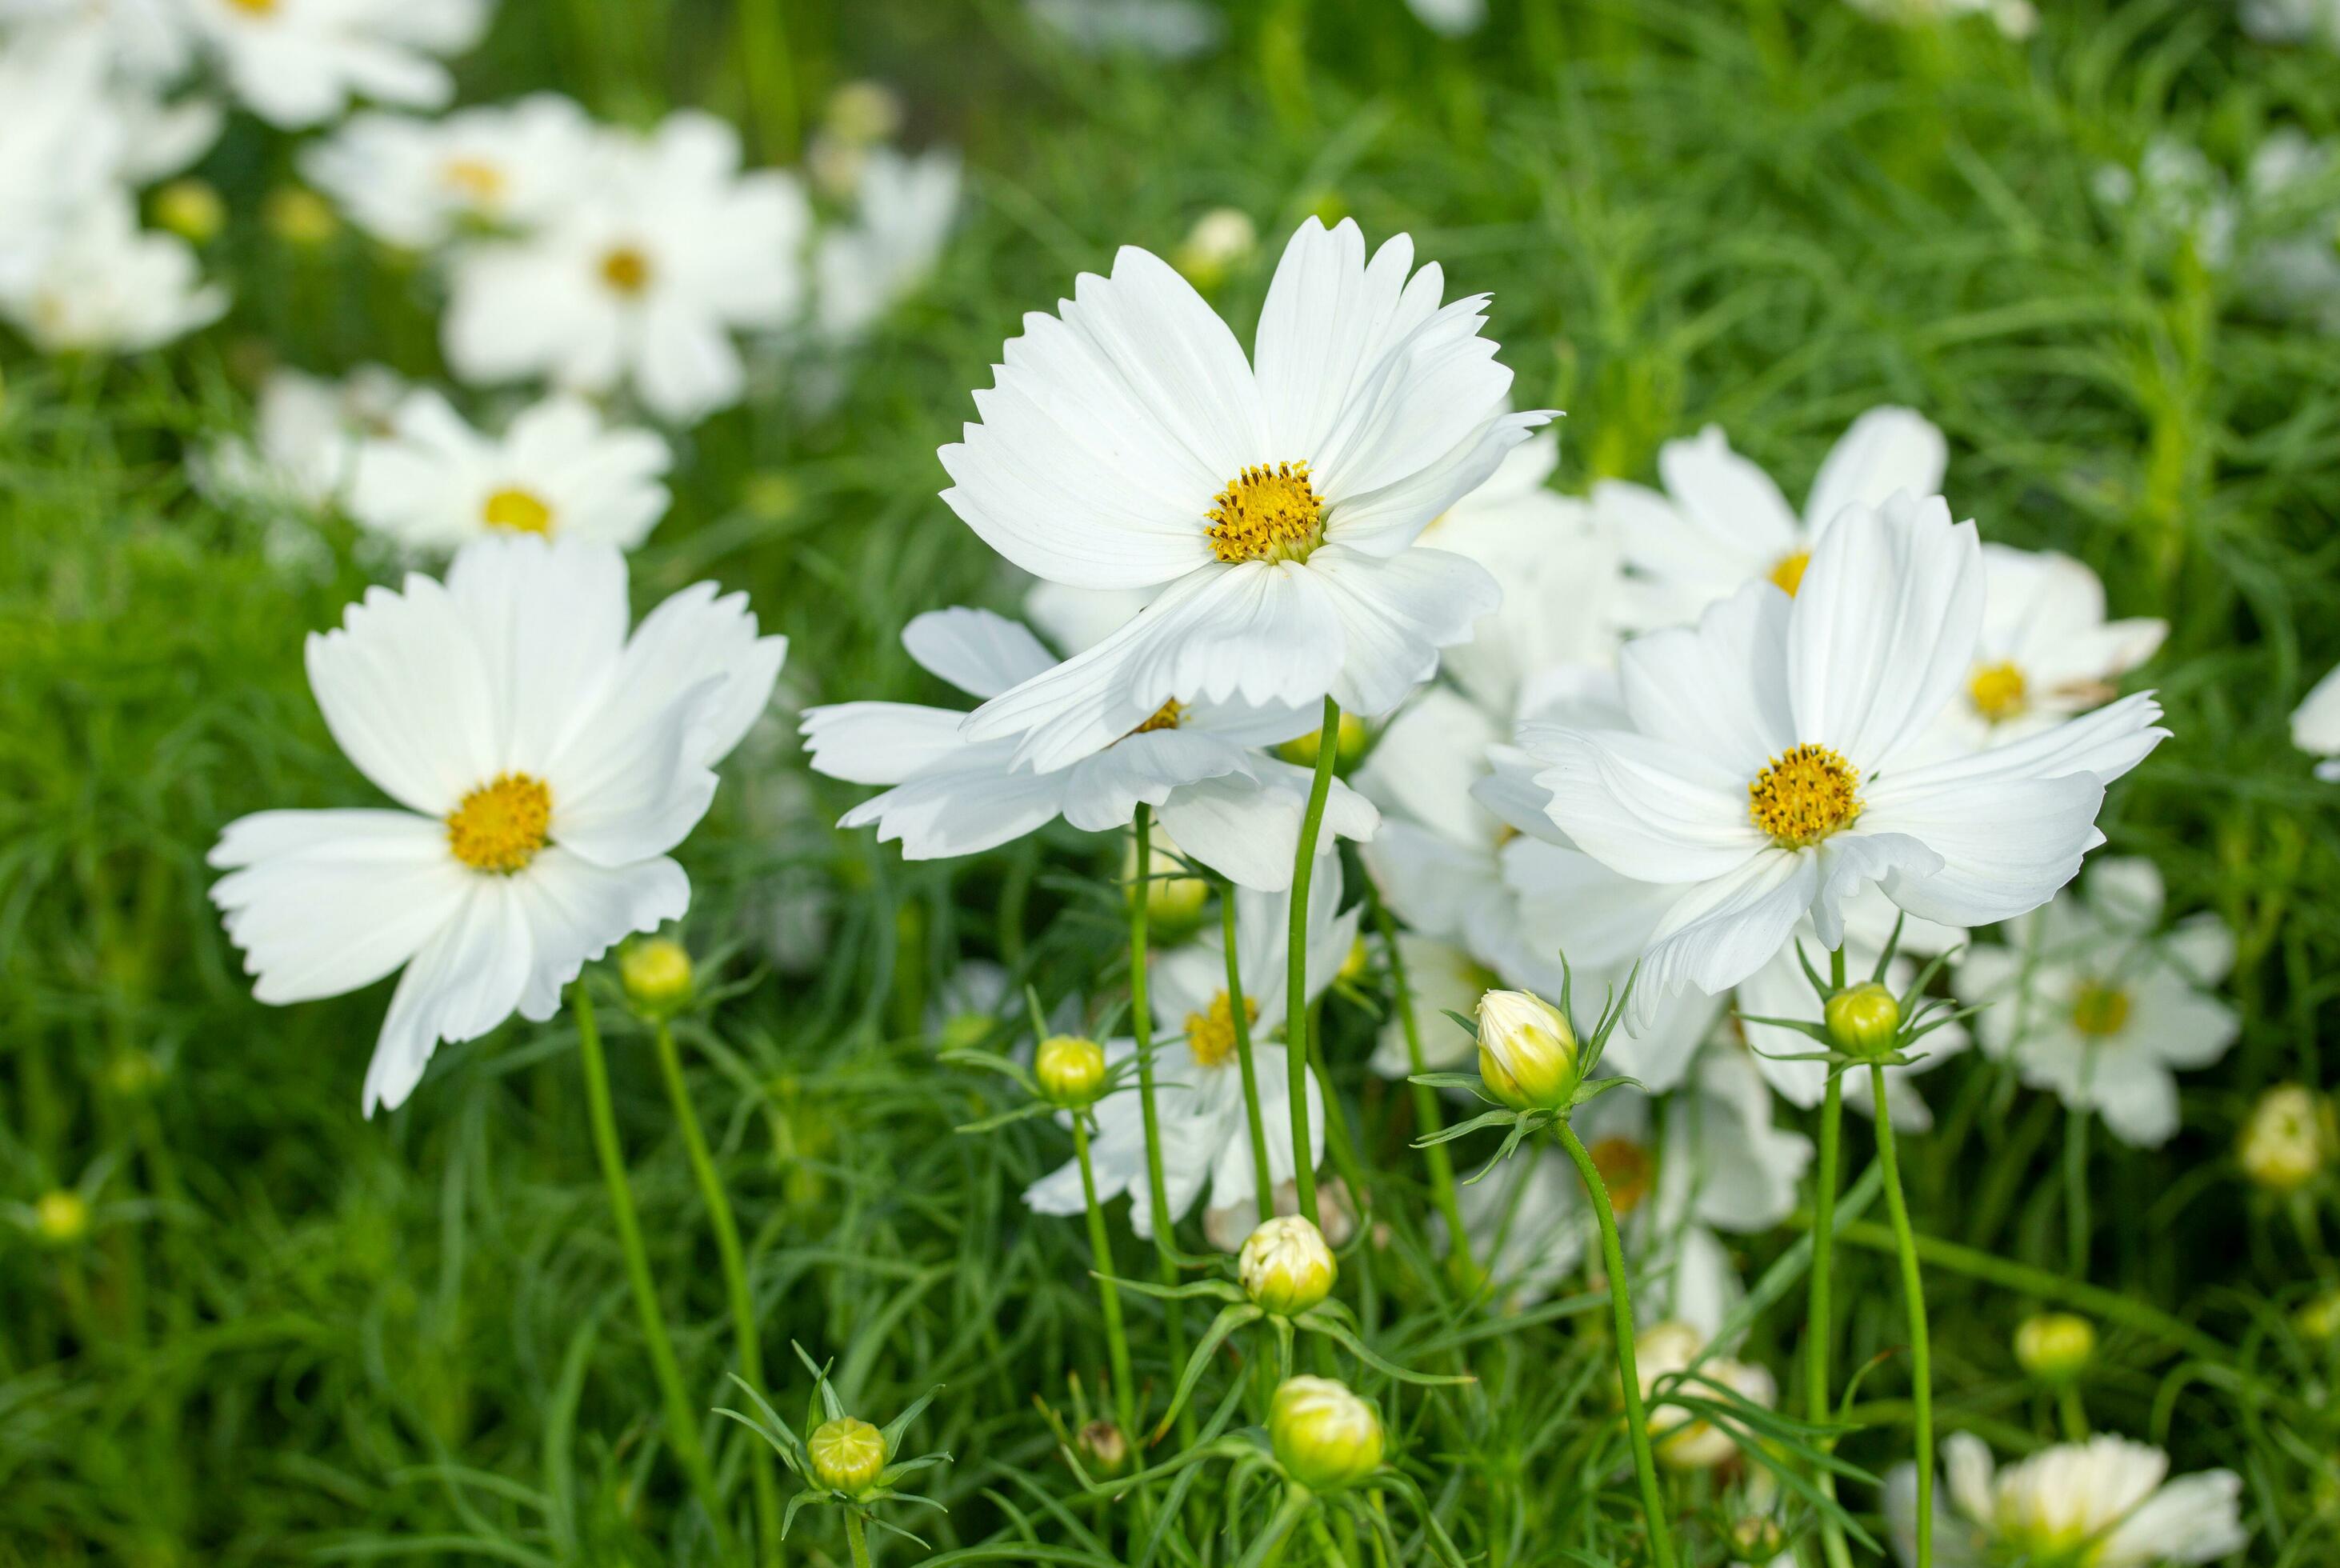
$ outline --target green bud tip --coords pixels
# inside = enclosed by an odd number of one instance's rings
[[[1250,1301],[1272,1314],[1287,1316],[1304,1313],[1324,1300],[1331,1293],[1338,1273],[1336,1258],[1318,1226],[1303,1216],[1279,1216],[1261,1223],[1244,1244],[1238,1257],[1238,1276]]]
[[[814,1431],[807,1445],[816,1480],[824,1487],[851,1496],[860,1496],[873,1486],[887,1463],[884,1438],[877,1427],[857,1418],[842,1416],[826,1422]]]
[[[2070,1380],[2088,1364],[2097,1345],[2097,1333],[2088,1319],[2070,1313],[2048,1312],[2030,1315],[2019,1325],[2014,1335],[2013,1347],[2017,1362],[2028,1374],[2043,1382],[2057,1384]]]
[[[1036,1053],[1035,1073],[1043,1097],[1055,1105],[1069,1109],[1084,1107],[1095,1102],[1106,1077],[1106,1062],[1101,1047],[1092,1039],[1072,1036],[1055,1036],[1043,1041]]]
[[[1823,1009],[1826,1027],[1832,1042],[1846,1054],[1875,1057],[1890,1048],[1899,1033],[1901,1018],[1899,1004],[1892,993],[1881,984],[1869,982],[1843,990],[1829,997]]]
[[[1478,1066],[1484,1087],[1502,1103],[1517,1111],[1566,1109],[1580,1081],[1580,1047],[1571,1023],[1543,999],[1526,991],[1490,990],[1482,997],[1477,1011],[1479,1033]]]

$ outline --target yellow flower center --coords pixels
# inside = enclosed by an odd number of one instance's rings
[[[1323,502],[1312,485],[1306,462],[1249,466],[1215,498],[1205,531],[1216,559],[1223,562],[1304,561],[1321,541]]]
[[[1149,718],[1128,732],[1130,736],[1179,729],[1185,710],[1184,705],[1175,698],[1165,703]]]
[[[442,167],[441,175],[445,184],[465,199],[476,205],[491,205],[501,200],[507,189],[508,180],[503,171],[496,165],[482,159],[460,157],[449,160]],[[275,0],[263,0],[273,5]]]
[[[1652,1172],[1649,1154],[1638,1142],[1619,1136],[1596,1141],[1588,1151],[1607,1188],[1613,1210],[1620,1216],[1632,1212],[1648,1194]]]
[[[2023,671],[2012,662],[2001,661],[1978,667],[1969,680],[1969,697],[1975,710],[1987,720],[1995,724],[2021,715],[2027,705],[2027,682]]]
[[[1804,743],[1776,758],[1749,787],[1750,819],[1781,848],[1806,848],[1852,824],[1863,808],[1858,791],[1859,771],[1831,748]]]
[[[552,510],[534,493],[523,489],[507,487],[490,495],[482,506],[482,521],[491,529],[507,531],[544,535],[551,531]]]
[[[650,274],[650,263],[640,249],[628,245],[619,245],[606,252],[600,259],[600,274],[604,283],[616,293],[630,296],[639,294],[647,287]]]
[[[229,0],[230,5],[250,15],[265,16],[273,15],[279,7],[280,0]]]
[[[2087,982],[2080,987],[2072,1004],[2072,1025],[2077,1031],[2091,1037],[2103,1038],[2117,1035],[2125,1027],[2131,1011],[2131,1000],[2127,994],[2117,987],[2096,982]]]
[[[1770,569],[1769,580],[1792,597],[1797,594],[1810,559],[1810,551],[1799,549],[1783,556]]]
[[[507,772],[469,792],[446,819],[450,849],[460,861],[483,874],[511,875],[525,868],[547,843],[551,796],[547,784],[525,773]]]
[[[1223,989],[1214,997],[1206,1013],[1188,1013],[1185,1025],[1190,1050],[1197,1063],[1206,1067],[1224,1065],[1234,1053],[1237,1041],[1229,994]],[[1247,996],[1243,999],[1246,1025],[1256,1022],[1259,1010],[1257,1002]]]

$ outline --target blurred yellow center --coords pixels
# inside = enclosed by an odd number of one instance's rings
[[[550,533],[552,516],[550,507],[529,491],[508,487],[492,493],[482,505],[482,520],[489,528],[506,531],[541,534]]]
[[[1652,1166],[1646,1149],[1633,1140],[1621,1136],[1601,1139],[1591,1145],[1588,1151],[1607,1188],[1613,1210],[1620,1216],[1631,1213],[1648,1194]]]
[[[2027,706],[2027,680],[2021,670],[2012,662],[2002,661],[1978,667],[1969,681],[1969,698],[1975,709],[1986,720],[1995,723],[2019,716]]]
[[[446,819],[450,849],[461,862],[483,874],[509,875],[525,868],[546,845],[550,807],[550,789],[545,783],[525,773],[510,772],[470,791]]]
[[[648,258],[638,249],[621,244],[605,253],[600,263],[601,280],[613,291],[625,295],[638,294],[645,289],[649,280],[650,267]]]
[[[2100,1038],[2118,1034],[2125,1027],[2131,1012],[2131,1000],[2127,993],[2114,987],[2090,982],[2082,986],[2073,1000],[2072,1023],[2075,1029],[2084,1035]]]
[[[1217,561],[1229,563],[1250,561],[1304,561],[1321,541],[1323,503],[1310,479],[1306,462],[1250,466],[1215,497],[1205,531]]]
[[[263,16],[273,15],[278,8],[281,0],[229,0],[229,4],[235,9],[251,15]]]
[[[1209,1067],[1223,1065],[1236,1051],[1236,1033],[1229,995],[1222,989],[1213,999],[1206,1013],[1188,1013],[1185,1024],[1190,1050],[1197,1063]],[[1259,1010],[1257,1002],[1247,996],[1244,999],[1245,1026],[1256,1021]]]
[[[1179,729],[1185,709],[1175,698],[1165,703],[1149,718],[1127,733],[1135,735]]]
[[[509,183],[503,171],[493,164],[477,158],[454,158],[444,164],[441,172],[444,184],[475,204],[486,205],[500,201]]]
[[[1780,558],[1770,570],[1769,579],[1790,596],[1797,594],[1810,561],[1810,553],[1808,550],[1797,550]]]
[[[1780,848],[1803,848],[1818,842],[1854,822],[1863,809],[1858,792],[1859,771],[1831,748],[1803,743],[1775,759],[1749,787],[1751,821]]]

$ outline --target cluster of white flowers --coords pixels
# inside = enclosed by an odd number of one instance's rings
[[[2295,126],[2282,126],[2269,133],[2252,151],[2240,181],[2233,179],[2198,146],[2174,134],[2157,135],[2130,164],[2109,164],[2097,170],[2094,191],[2107,213],[2127,225],[2136,245],[2149,259],[2164,261],[2181,256],[2229,283],[2239,297],[2258,311],[2309,323],[2326,332],[2340,332],[2340,254],[2333,244],[2340,222],[2333,194],[2340,163],[2340,144],[2313,139]]]

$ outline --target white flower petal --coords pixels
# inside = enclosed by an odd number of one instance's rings
[[[477,641],[506,738],[495,771],[514,769],[542,778],[581,728],[597,720],[592,696],[610,679],[617,666],[630,616],[624,557],[613,547],[578,541],[551,542],[531,536],[482,538],[459,552],[445,580]]]
[[[1732,872],[1702,882],[1684,893],[1654,933],[1633,1001],[1636,1017],[1646,1022],[1654,1017],[1657,999],[1688,984],[1711,995],[1740,983],[1774,956],[1814,899],[1820,874],[1817,857],[1794,851],[1766,849]]]
[[[1849,505],[1879,508],[1898,491],[1921,498],[1939,493],[1948,461],[1947,442],[1938,428],[1912,410],[1888,405],[1869,410],[1855,421],[1825,459],[1807,500],[1803,521],[1816,537]]]
[[[1533,781],[1549,793],[1547,815],[1576,847],[1625,877],[1650,882],[1689,883],[1738,873],[1770,844],[1748,814],[1744,781],[1695,751],[1627,731],[1583,731],[1530,724],[1521,729],[1521,740],[1542,766]]]
[[[232,868],[211,890],[231,939],[243,951],[257,1000],[279,1005],[332,996],[365,987],[394,970],[453,918],[472,875],[449,854],[443,823],[405,812],[376,810],[278,811],[256,813],[229,824],[209,858],[213,866]]]
[[[471,1040],[489,1032],[515,1010],[529,980],[533,951],[529,922],[509,878],[474,877],[453,918],[429,940],[408,966],[394,992],[364,1083],[362,1106],[369,1117],[377,1107],[396,1109],[411,1094],[438,1043]]]
[[[561,989],[578,978],[585,963],[600,958],[617,941],[630,934],[652,932],[688,913],[690,888],[681,867],[663,857],[619,867],[600,868],[551,845],[511,881],[530,926],[533,955],[527,987],[518,1005],[522,1015],[534,1021],[547,1020],[558,1011]]]
[[[366,777],[399,802],[428,817],[441,818],[469,791],[501,770],[505,750],[496,683],[464,614],[449,590],[433,580],[413,573],[399,593],[377,586],[345,611],[342,629],[309,637],[305,650],[311,687],[337,744]]]
[[[818,707],[805,711],[800,727],[815,772],[853,783],[893,785],[937,767],[956,765],[970,745],[962,729],[965,714],[955,710],[892,702],[862,701]]]
[[[1653,631],[1628,644],[1619,658],[1619,684],[1634,729],[1642,734],[1696,750],[1750,782],[1798,741],[1782,656],[1793,600],[1768,581],[1757,581],[1708,608],[1695,627]]]
[[[922,669],[974,697],[988,700],[1046,670],[1057,661],[1027,628],[992,611],[957,606],[914,616],[902,633],[903,647]]]

